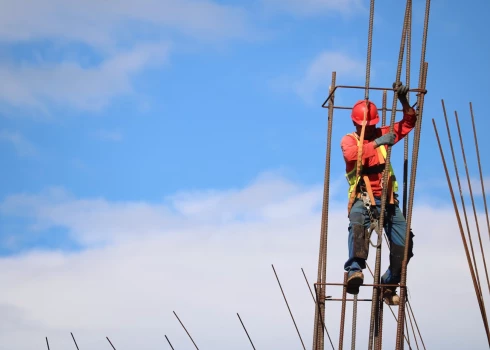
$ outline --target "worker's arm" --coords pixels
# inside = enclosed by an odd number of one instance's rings
[[[348,165],[351,162],[356,162],[358,158],[358,151],[357,140],[351,136],[345,135],[341,141],[341,147],[345,161]],[[372,163],[368,160],[375,159],[377,160],[377,153],[375,150],[376,145],[373,141],[363,144],[362,155],[362,163],[364,164],[367,159],[369,163]]]
[[[398,89],[398,98],[402,105],[404,114],[402,120],[395,123],[393,131],[395,136],[394,143],[395,144],[406,136],[415,126],[417,120],[417,116],[414,109],[410,106],[407,97],[408,87],[402,85]],[[390,126],[386,126],[381,128],[381,134],[383,135],[389,133],[390,129]]]

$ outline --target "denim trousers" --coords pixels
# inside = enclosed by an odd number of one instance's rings
[[[381,278],[381,283],[386,284],[396,284],[400,282],[401,276],[401,270],[404,254],[406,227],[406,220],[397,204],[390,204],[387,202],[385,207],[384,222],[384,230],[390,243],[390,265],[385,273]],[[360,257],[356,256],[354,229],[354,225],[360,225],[365,228],[364,233],[366,236],[371,223],[370,217],[366,207],[364,205],[362,199],[356,198],[349,214],[348,241],[349,258],[346,262],[344,266],[345,271],[349,272],[349,277],[353,272],[360,271],[366,267],[365,263],[368,254],[369,246],[365,249],[365,256]],[[413,234],[410,230],[408,262],[413,255]],[[375,197],[376,206],[379,214],[381,211],[381,198]],[[374,230],[371,239],[375,244],[377,240],[377,235]]]

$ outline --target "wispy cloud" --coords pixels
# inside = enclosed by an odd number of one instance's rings
[[[118,53],[96,66],[84,67],[79,62],[65,62],[58,64],[49,63],[38,65],[26,65],[12,64],[0,66],[0,78],[5,83],[0,86],[0,95],[3,100],[17,106],[28,106],[40,109],[46,103],[53,103],[63,106],[75,107],[82,110],[96,111],[106,106],[114,96],[133,92],[131,77],[150,65],[160,65],[166,62],[170,48],[164,44],[140,45],[129,51]]]
[[[41,341],[47,335],[61,347],[70,347],[70,330],[92,350],[106,349],[105,335],[129,348],[159,349],[162,327],[176,346],[184,347],[189,341],[172,313],[174,309],[192,333],[199,346],[215,349],[248,349],[235,312],[245,319],[255,342],[268,349],[293,349],[298,342],[271,268],[274,263],[302,334],[308,334],[314,313],[314,307],[299,268],[304,268],[312,283],[316,272],[322,191],[322,186],[305,187],[280,178],[267,177],[241,189],[177,194],[160,203],[130,202],[113,202],[98,198],[77,199],[59,188],[37,195],[16,195],[5,200],[1,207],[3,215],[27,216],[48,226],[66,227],[75,238],[86,242],[104,240],[109,244],[77,252],[37,251],[0,259],[0,269],[6,272],[0,299],[6,301],[3,308],[20,328],[15,332],[0,332],[0,341],[7,347],[24,350]],[[416,205],[414,211],[415,255],[409,266],[411,302],[426,344],[451,349],[484,347],[486,343],[483,327],[463,327],[480,317],[472,286],[468,282],[468,270],[451,208]],[[331,203],[329,215],[328,281],[341,283],[346,255],[347,222],[344,203]],[[438,303],[426,297],[427,290],[437,290],[442,279],[455,282],[450,289],[438,295]],[[340,313],[337,305],[332,305],[328,326],[330,333],[337,333]],[[386,318],[385,342],[392,345],[396,333],[391,318]],[[368,322],[358,325],[359,339],[367,339]],[[369,320],[369,308],[359,308],[358,319]],[[370,288],[365,288],[359,297],[371,297]],[[445,269],[433,263],[435,258],[445,261]],[[331,295],[340,296],[341,289],[332,288]],[[385,244],[383,262],[389,261]],[[227,337],[216,337],[217,330]],[[372,282],[367,273],[366,283]]]
[[[328,94],[328,89],[331,78],[332,71],[336,71],[337,73],[342,75],[343,79],[360,79],[365,73],[365,66],[364,62],[343,52],[328,51],[324,51],[314,58],[308,67],[302,79],[294,85],[296,93],[308,103],[312,103],[314,96],[318,89],[323,88],[325,93]]]
[[[0,141],[6,142],[10,144],[14,149],[18,155],[23,156],[33,156],[37,154],[37,151],[35,146],[21,134],[17,132],[5,130],[0,130]]]
[[[54,38],[71,41],[83,42],[93,46],[102,47],[113,46],[121,37],[131,38],[131,31],[136,32],[145,26],[152,25],[155,30],[164,29],[176,30],[184,34],[200,38],[219,38],[242,37],[247,35],[247,13],[238,7],[221,5],[212,1],[182,0],[142,0],[137,3],[133,1],[125,0],[118,1],[117,6],[110,2],[103,2],[91,0],[81,2],[56,0],[41,2],[34,0],[25,0],[20,3],[13,0],[6,0],[1,3],[3,10],[0,15],[0,20],[3,24],[0,30],[0,40],[12,41]],[[132,30],[127,29],[129,24]],[[138,24],[144,25],[138,28]]]

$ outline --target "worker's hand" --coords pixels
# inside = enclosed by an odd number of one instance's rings
[[[406,110],[410,108],[407,97],[408,91],[409,90],[408,86],[404,86],[401,82],[395,83],[397,82],[393,83],[393,89],[396,89],[398,98],[402,105],[405,111]]]
[[[385,134],[378,138],[374,140],[375,145],[375,149],[376,148],[382,145],[387,145],[392,146],[395,142],[395,133],[391,132],[387,132],[389,133]]]

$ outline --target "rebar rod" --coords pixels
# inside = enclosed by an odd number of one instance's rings
[[[404,257],[402,261],[402,269],[401,274],[398,316],[398,321],[396,341],[396,350],[403,350],[404,345],[403,338],[404,329],[403,325],[405,321],[405,303],[406,289],[407,273],[408,255],[411,237],[411,229],[412,215],[417,167],[420,138],[422,123],[424,100],[425,95],[421,94],[418,99],[419,113],[416,124],[412,154],[412,161],[410,179],[409,196],[406,223],[405,242]],[[425,90],[428,69],[428,63],[426,62],[424,66],[422,85]]]
[[[183,323],[182,323],[180,319],[175,312],[174,310],[173,312],[174,314],[183,328],[194,345],[197,350],[199,350],[196,344],[190,334],[187,330]]]
[[[387,90],[383,90],[382,101],[382,126],[385,126],[386,124],[386,115],[387,107],[386,109],[387,95]]]
[[[408,292],[407,294],[407,303],[409,310],[412,314],[417,331],[423,347],[424,347],[424,350],[426,350],[425,344],[419,328],[416,319],[415,315],[411,306],[410,300],[408,298]],[[406,290],[408,291],[408,289]]]
[[[301,268],[302,272],[309,290],[312,297],[314,303],[318,306],[318,304],[312,290],[303,268]],[[330,336],[327,328],[326,327],[325,323],[321,320],[323,328],[324,328],[325,332],[326,332],[333,350],[335,350],[333,343]],[[315,293],[316,295],[316,292]]]
[[[469,268],[475,292],[480,309],[484,326],[486,333],[489,346],[490,346],[490,331],[488,325],[486,313],[484,306],[483,306],[481,294],[478,291],[478,287],[474,270],[471,261],[470,256],[459,213],[450,179],[448,170],[446,164],[444,155],[440,141],[435,121],[433,118],[432,121],[438,144],[448,184],[458,224]]]
[[[305,346],[298,328],[296,324],[295,320],[288,303],[287,299],[285,295],[282,287],[275,269],[273,264],[272,263],[272,267],[278,283],[282,294],[288,309],[295,327],[304,350],[306,350]],[[323,334],[323,330],[322,328],[322,332]]]
[[[412,318],[410,314],[410,312],[407,312],[412,331],[414,338],[416,344],[417,350],[419,350],[419,347],[416,335],[415,330],[413,326]],[[409,332],[408,328],[408,324],[406,321],[407,327],[407,335]]]
[[[317,282],[322,283],[326,282],[327,256],[328,234],[328,220],[330,181],[330,169],[331,147],[334,105],[334,95],[332,90],[331,99],[328,106],[328,124],[326,148],[324,183],[323,203],[322,208],[320,244],[318,264],[318,269]],[[322,325],[325,323],[325,294],[326,287],[320,285],[320,288],[315,288],[317,295],[316,300],[319,307],[315,307],[315,318],[313,344],[313,350],[324,350],[324,334]],[[332,72],[331,91],[334,87],[336,82],[336,72]]]
[[[339,343],[338,350],[342,350],[343,348],[344,331],[345,319],[346,299],[347,281],[347,277],[348,273],[346,271],[344,274],[344,283],[342,296],[341,317],[340,324],[340,328]]]
[[[106,335],[106,338],[114,350],[116,350],[116,349],[108,337]]]
[[[50,350],[49,341],[48,343],[48,339],[46,336],[45,340],[46,338],[46,342],[48,350]]]
[[[450,148],[452,156],[456,178],[460,195],[465,223],[469,240],[472,257],[472,263],[475,270],[478,288],[480,294],[482,295],[480,278],[472,241],[471,231],[469,226],[469,222],[467,216],[466,208],[460,179],[453,144],[450,129],[447,116],[444,100],[441,100],[446,126]]]
[[[248,338],[254,350],[256,350],[254,345],[245,326],[239,314],[237,312],[237,315]]]
[[[171,343],[166,334],[165,337],[168,343],[172,350],[174,350],[174,348]]]
[[[72,332],[71,331],[71,335],[76,346],[77,350],[79,350],[79,348],[76,341],[74,336]]]
[[[351,346],[351,350],[355,350],[356,345],[356,341],[357,321],[357,309],[358,295],[354,295],[353,306],[352,326]]]
[[[386,201],[388,186],[392,148],[391,146],[387,146],[386,149],[385,169],[382,177],[382,188],[381,205],[378,223],[379,231],[376,251],[374,283],[380,283],[381,252],[382,234],[384,226],[384,214],[386,206]],[[379,308],[379,288],[373,288],[373,301],[371,311],[371,317],[368,349],[372,350],[376,345],[379,340],[379,333],[377,332],[378,324],[377,316]],[[411,0],[407,0],[402,30],[401,40],[399,52],[395,83],[401,82],[400,81],[406,38],[408,22],[409,10],[411,4]],[[398,94],[396,90],[393,95],[392,110],[390,124],[390,132],[393,132],[394,128],[396,114],[397,98]]]
[[[490,282],[487,267],[485,255],[483,248],[480,231],[477,213],[475,204],[472,190],[471,181],[468,168],[467,163],[462,136],[461,133],[458,115],[455,110],[455,116],[460,142],[466,174],[470,195],[474,216],[480,246],[481,250],[482,257],[488,288],[490,294]],[[482,289],[480,284],[480,289],[482,294]],[[475,264],[476,266],[476,259]]]
[[[408,169],[409,135],[408,133],[404,139],[404,149],[403,188],[403,193],[402,212],[404,217],[406,217],[406,209],[408,200],[407,195]],[[411,53],[411,40],[412,18],[412,7],[410,4],[409,12],[407,28],[407,33],[406,37],[407,41],[406,64],[406,81],[405,83],[408,88],[410,87]],[[407,101],[410,102],[410,97],[407,93]]]
[[[476,151],[479,169],[480,178],[482,190],[484,205],[486,216],[487,225],[489,237],[490,239],[490,224],[488,211],[486,199],[484,183],[481,165],[479,149],[478,145],[477,136],[472,105],[472,104],[470,101],[470,110],[472,122],[474,137]]]

